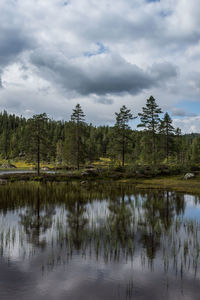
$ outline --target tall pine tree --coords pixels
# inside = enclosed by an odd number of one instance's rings
[[[77,104],[71,116],[71,120],[74,124],[75,125],[75,129],[76,143],[75,145],[76,161],[78,171],[80,167],[80,162],[82,158],[81,154],[82,154],[83,147],[82,142],[83,126],[85,119],[85,114],[84,114],[80,104]]]
[[[165,113],[163,120],[162,119],[160,125],[159,130],[161,135],[164,136],[164,144],[165,154],[168,164],[168,161],[169,155],[173,147],[173,135],[175,131],[174,127],[172,125],[172,120],[168,113]]]
[[[122,166],[124,167],[125,159],[125,154],[128,141],[130,141],[130,127],[128,126],[128,122],[131,120],[137,118],[133,116],[130,109],[126,109],[128,108],[124,105],[120,108],[120,112],[119,113],[115,113],[116,117],[115,130],[116,138],[116,142],[117,142],[120,149],[121,155]]]
[[[37,174],[39,177],[40,173],[40,167],[41,153],[44,153],[45,149],[47,149],[47,137],[48,135],[46,131],[45,124],[48,120],[46,113],[42,113],[44,114],[39,114],[35,115],[30,119],[28,121],[29,130],[30,136],[29,134],[30,141],[28,150],[34,153],[35,154],[37,163]]]
[[[146,106],[142,108],[142,110],[143,112],[138,114],[140,118],[141,123],[137,126],[140,127],[142,127],[151,134],[152,151],[154,167],[156,163],[156,134],[158,131],[160,123],[160,119],[159,115],[163,112],[162,111],[157,104],[153,96],[149,96],[151,97],[148,100],[147,98]]]

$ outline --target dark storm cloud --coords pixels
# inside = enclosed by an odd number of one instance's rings
[[[4,66],[8,64],[14,60],[18,54],[19,54],[23,51],[30,48],[31,47],[31,43],[29,39],[25,33],[19,29],[11,28],[0,28],[0,66]]]
[[[159,63],[153,64],[151,68],[149,68],[149,73],[154,77],[158,79],[161,81],[171,78],[176,77],[178,74],[177,67],[168,62],[163,62],[165,63]]]
[[[23,23],[19,22],[19,20],[15,19],[16,16],[7,10],[1,10],[1,6],[0,8],[2,17],[0,25],[0,87],[2,87],[2,75],[4,68],[13,63],[20,63],[20,54],[27,50],[28,50],[34,47],[33,37],[31,37],[31,33],[26,30]]]
[[[135,65],[127,62],[124,59],[117,55],[105,55],[92,58],[84,58],[77,61],[69,60],[60,55],[53,56],[49,51],[43,52],[40,50],[33,53],[31,57],[31,61],[38,69],[39,74],[43,77],[62,86],[65,90],[72,91],[82,95],[96,94],[101,95],[111,94],[128,93],[135,95],[146,89],[157,86],[160,81],[176,76],[175,67],[169,64],[161,64],[153,66],[151,70],[146,72]]]
[[[109,105],[113,104],[114,101],[111,99],[103,98],[101,97],[94,100],[96,101],[94,102],[102,104]]]

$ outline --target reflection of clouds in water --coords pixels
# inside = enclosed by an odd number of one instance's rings
[[[89,203],[84,201],[79,203],[81,207],[77,210],[76,202],[57,204],[50,228],[39,236],[47,240],[47,247],[43,249],[34,247],[27,240],[27,235],[20,225],[19,214],[26,213],[26,209],[22,210],[10,211],[4,216],[0,214],[0,225],[6,233],[9,228],[22,232],[23,246],[17,238],[14,247],[5,247],[3,256],[0,261],[0,272],[6,272],[5,278],[0,273],[0,296],[16,290],[14,298],[27,299],[27,294],[30,295],[29,299],[71,299],[87,299],[125,299],[126,292],[133,292],[135,299],[160,299],[160,295],[165,299],[177,299],[181,293],[180,266],[180,259],[178,263],[178,275],[176,279],[173,267],[173,241],[181,241],[180,251],[183,251],[188,228],[175,232],[174,218],[176,214],[174,204],[176,200],[174,197],[169,198],[169,211],[162,216],[163,211],[167,210],[164,194],[159,195],[155,193],[145,204],[146,193],[140,195],[132,195],[119,198],[99,201],[95,200]],[[130,207],[134,210],[141,209],[141,224],[136,224],[134,237],[126,235],[124,254],[121,250],[119,259],[110,258],[110,253],[116,248],[111,243],[116,241],[119,247],[122,247],[118,225],[113,221],[110,234],[106,231],[112,214],[123,224],[121,217],[124,217],[123,212],[125,207]],[[149,229],[151,225],[154,231],[159,230],[152,219],[152,212],[156,211],[156,222],[159,221],[162,231],[169,215],[173,222],[169,222],[171,227],[160,236],[160,246],[156,251],[152,270],[149,265],[150,263],[147,257],[148,243],[153,242]],[[65,233],[69,234],[74,224],[79,218],[82,225],[81,218],[89,220],[85,227],[84,236],[80,238],[81,248],[67,248],[69,244],[65,244]],[[191,294],[195,300],[195,293],[199,288],[199,280],[194,281],[194,272],[191,261],[191,268],[187,269],[189,260],[188,255],[184,272],[184,290]],[[194,196],[185,195],[186,209],[196,210],[199,205],[195,206],[190,205],[195,202]],[[164,272],[164,263],[163,252],[164,246],[167,251],[169,262],[168,276]],[[94,245],[97,241],[96,236],[99,232],[102,238],[97,259]],[[128,254],[129,244],[126,239],[130,238],[134,245],[134,254],[131,258]],[[104,241],[107,245],[109,254],[106,261],[104,254]],[[143,230],[148,238],[145,244],[141,240]],[[14,283],[4,284],[4,280],[9,278],[13,279]],[[169,279],[168,286],[170,290],[166,292],[166,275]],[[41,208],[40,217],[45,216],[45,209]],[[9,255],[9,267],[4,265]],[[194,236],[191,232],[190,239],[193,243]],[[25,248],[27,255],[24,260],[23,253]],[[70,228],[69,224],[70,217],[72,224]],[[196,253],[191,251],[190,257]],[[122,206],[123,198],[126,205]],[[78,215],[79,210],[84,215]],[[179,258],[184,252],[179,252]],[[93,246],[90,254],[90,245]],[[136,196],[139,204],[135,202]],[[68,204],[71,211],[67,210]],[[169,239],[172,234],[174,239]],[[111,202],[113,210],[110,210]],[[187,293],[186,299],[190,299]],[[129,201],[134,204],[133,208]],[[5,251],[10,249],[10,253]],[[82,211],[81,206],[85,207]],[[143,258],[145,262],[141,263]]]
[[[19,264],[11,264],[10,269],[7,268],[7,263],[1,261],[0,290],[0,295],[6,295],[15,288],[15,299],[27,300],[27,295],[29,295],[28,299],[32,300],[39,299],[95,299],[124,299],[128,288],[131,284],[133,296],[133,299],[160,299],[162,294],[162,299],[182,299],[195,300],[199,299],[199,279],[191,284],[192,277],[185,273],[184,284],[173,277],[169,278],[167,283],[167,277],[161,272],[154,272],[138,270],[128,264],[101,264],[78,258],[78,260],[74,259],[66,266],[59,266],[52,272],[42,273],[39,267],[40,263],[35,259],[32,261],[26,261],[26,267]],[[23,287],[20,285],[23,279]],[[32,272],[27,271],[31,268]],[[24,286],[26,287],[24,291]]]
[[[196,205],[195,202],[195,196],[186,194],[184,196],[184,199],[186,202],[187,207],[186,208],[191,206],[194,207],[194,206],[197,207],[200,205]]]
[[[109,216],[110,214],[108,201],[106,200],[101,201],[95,200],[97,201],[93,201],[93,202],[86,205],[86,211],[85,216],[88,218],[90,227],[96,226],[97,227],[101,226],[106,220]]]

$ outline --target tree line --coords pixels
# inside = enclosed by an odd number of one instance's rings
[[[37,162],[39,171],[40,161],[57,163],[59,165],[75,166],[78,170],[82,165],[95,161],[102,157],[110,158],[114,162],[123,165],[127,164],[139,163],[148,164],[154,167],[159,163],[176,163],[183,164],[189,162],[200,163],[200,135],[196,134],[182,134],[180,128],[174,128],[172,120],[169,114],[165,113],[163,119],[161,116],[163,112],[156,102],[153,96],[150,96],[141,112],[136,117],[124,104],[120,109],[120,111],[115,113],[116,120],[114,126],[94,126],[85,122],[85,115],[80,104],[76,105],[72,112],[70,121],[56,121],[48,118],[46,113],[35,115],[31,118],[27,119],[21,116],[10,115],[5,111],[0,114],[0,154],[2,159],[21,159],[31,162]],[[139,122],[137,126],[140,130],[131,129],[129,121],[138,118]]]

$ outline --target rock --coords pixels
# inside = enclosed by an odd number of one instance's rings
[[[82,175],[80,176],[98,176],[98,172],[94,169],[88,169],[80,174]]]
[[[19,154],[19,158],[20,156],[21,158],[25,156],[25,153],[24,152],[20,152]]]
[[[7,184],[7,180],[3,179],[0,179],[0,185],[4,185]]]
[[[0,167],[1,168],[8,168],[8,165],[4,164],[3,163]]]
[[[49,171],[51,169],[48,167],[42,167],[41,170],[44,171]]]
[[[85,181],[81,181],[81,185],[84,185],[88,183]]]
[[[184,179],[188,180],[189,179],[194,178],[196,176],[192,173],[186,173],[184,177]]]
[[[81,176],[89,176],[89,173],[85,171],[81,173]]]

